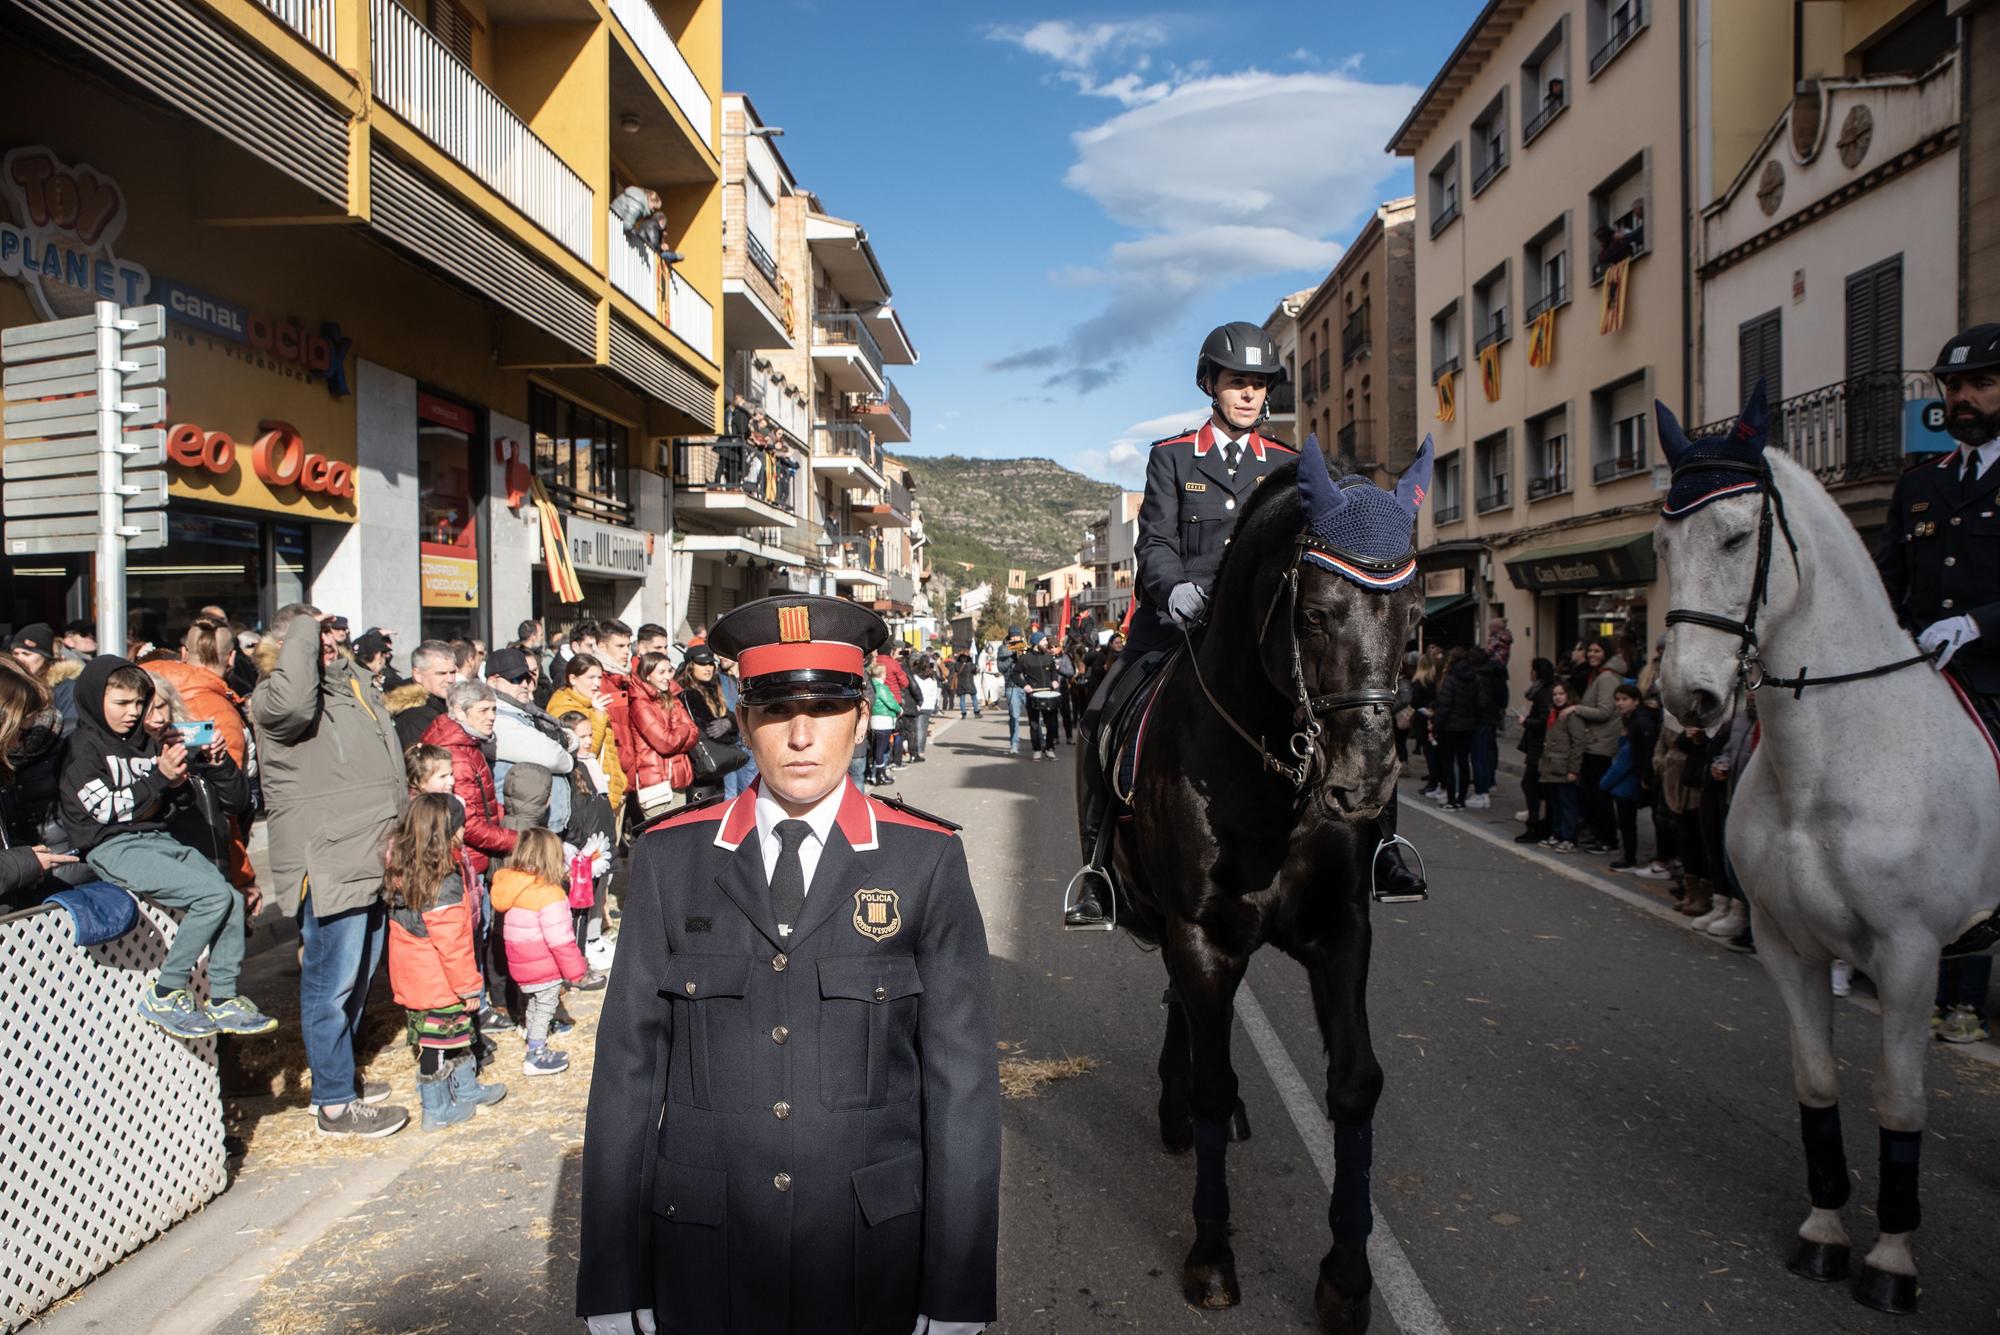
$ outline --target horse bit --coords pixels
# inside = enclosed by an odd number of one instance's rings
[[[1197,682],[1211,707],[1259,756],[1266,769],[1287,779],[1300,794],[1309,786],[1318,754],[1318,743],[1324,732],[1323,715],[1359,708],[1393,708],[1397,699],[1395,689],[1371,688],[1314,696],[1306,688],[1296,632],[1288,629],[1291,664],[1291,684],[1296,697],[1294,718],[1301,721],[1289,740],[1291,763],[1273,754],[1261,739],[1252,736],[1219,702],[1204,681],[1191,639],[1184,628],[1182,633]],[[1295,539],[1293,556],[1261,622],[1257,640],[1260,662],[1264,645],[1281,601],[1286,605],[1288,625],[1297,603],[1299,564],[1309,550],[1325,552],[1374,574],[1392,575],[1415,560],[1414,549],[1389,560],[1364,557],[1345,551],[1333,552],[1303,533]]]
[[[1808,686],[1821,687],[1879,677],[1931,661],[1932,655],[1923,653],[1860,671],[1809,679],[1809,668],[1803,664],[1795,678],[1771,677],[1757,639],[1756,622],[1760,608],[1768,602],[1768,586],[1774,529],[1785,538],[1796,573],[1799,569],[1798,550],[1768,464],[1754,464],[1711,458],[1685,464],[1684,468],[1745,473],[1757,480],[1762,499],[1759,525],[1757,562],[1751,597],[1744,617],[1740,621],[1704,611],[1676,608],[1667,611],[1665,625],[1690,624],[1738,636],[1736,686],[1751,694],[1768,685],[1792,692],[1793,699],[1801,698]]]

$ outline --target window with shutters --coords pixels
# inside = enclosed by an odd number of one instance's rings
[[[1768,402],[1774,404],[1782,398],[1781,349],[1782,312],[1774,309],[1739,325],[1739,395],[1746,402],[1760,378],[1765,382]]]
[[[473,39],[476,23],[468,11],[452,0],[429,0],[429,27],[450,52],[470,68],[473,62]]]
[[[1902,329],[1902,255],[1898,255],[1850,275],[1846,281],[1846,358],[1847,472],[1852,477],[1895,468],[1900,452]]]

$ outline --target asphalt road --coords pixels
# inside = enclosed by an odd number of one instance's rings
[[[1757,964],[1662,919],[1655,887],[1594,872],[1603,861],[1524,856],[1509,843],[1511,794],[1497,794],[1493,810],[1448,819],[1406,793],[1405,832],[1422,846],[1436,893],[1428,904],[1378,908],[1370,1008],[1387,1081],[1376,1124],[1378,1333],[1729,1331],[1730,1335],[1884,1331],[1899,1324],[1783,1270],[1787,1244],[1806,1209],[1786,1042],[1776,997]],[[1302,972],[1275,952],[1256,960],[1237,1014],[1235,1058],[1254,1135],[1230,1153],[1236,1253],[1245,1302],[1235,1312],[1198,1312],[1181,1301],[1178,1268],[1191,1236],[1192,1161],[1160,1150],[1154,1122],[1163,967],[1123,936],[1063,933],[1057,907],[1074,858],[1070,747],[1055,765],[1005,755],[1005,721],[989,718],[944,728],[927,763],[900,772],[898,788],[911,802],[961,822],[991,940],[1006,1061],[1089,1060],[1090,1069],[1005,1102],[1000,1331],[1043,1333],[1312,1331],[1312,1287],[1327,1240],[1322,1061]],[[234,1122],[252,1143],[231,1190],[47,1317],[45,1332],[464,1333],[570,1331],[578,1165],[594,996],[574,997],[576,1069],[558,1080],[512,1081],[509,1100],[451,1133],[332,1148],[312,1137],[296,1090]],[[1924,1168],[1923,1313],[1904,1327],[1951,1335],[2000,1329],[2000,1273],[1984,1248],[2000,1189],[1990,1149],[2000,1128],[2000,1054],[1936,1047]],[[1872,1241],[1875,1146],[1868,1087],[1877,1025],[1860,998],[1840,1008],[1849,1162],[1860,1171],[1847,1222],[1860,1249]],[[410,1094],[407,1054],[389,1038],[371,1071]],[[257,995],[282,1000],[288,980],[273,973]]]

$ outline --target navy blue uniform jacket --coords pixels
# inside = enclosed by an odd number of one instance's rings
[[[1292,447],[1253,432],[1244,438],[1245,450],[1233,479],[1216,441],[1212,419],[1193,430],[1155,442],[1149,455],[1144,497],[1139,514],[1135,555],[1140,596],[1128,632],[1128,647],[1144,651],[1178,644],[1178,635],[1167,612],[1169,593],[1182,581],[1210,590],[1237,517],[1258,483],[1297,452]]]
[[[640,838],[597,1044],[584,1145],[578,1316],[654,1308],[662,1331],[700,1335],[909,1335],[919,1312],[941,1322],[995,1319],[1000,1128],[994,1016],[986,938],[961,842],[946,828],[867,796],[846,779],[843,798],[791,937],[778,937],[755,826],[756,791],[672,817]]]
[[[1986,695],[2000,694],[2000,466],[1989,468],[1967,492],[1960,484],[1962,453],[1955,449],[1939,460],[1910,469],[1898,480],[1879,540],[1875,561],[1903,626],[1915,634],[1937,621],[1969,613],[1980,628],[1980,638],[1962,647],[1953,657],[1949,669],[1968,689]]]

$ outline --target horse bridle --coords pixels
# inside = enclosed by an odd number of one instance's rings
[[[1676,471],[1724,471],[1746,474],[1755,479],[1762,498],[1759,523],[1757,561],[1752,592],[1744,617],[1739,620],[1704,611],[1680,608],[1667,611],[1665,625],[1690,624],[1738,636],[1736,688],[1753,694],[1767,685],[1791,691],[1795,700],[1809,687],[1822,687],[1878,677],[1931,661],[1931,655],[1922,653],[1864,670],[1809,679],[1810,669],[1803,664],[1795,678],[1772,677],[1764,662],[1755,627],[1760,610],[1768,601],[1768,585],[1775,533],[1784,536],[1796,572],[1800,572],[1797,547],[1768,463],[1753,463],[1709,458],[1689,462]]]
[[[1292,557],[1261,622],[1256,642],[1261,664],[1264,646],[1281,603],[1285,606],[1296,728],[1289,740],[1290,763],[1273,754],[1263,740],[1253,736],[1220,704],[1203,679],[1193,641],[1182,629],[1194,675],[1208,703],[1230,728],[1257,752],[1264,768],[1289,780],[1297,793],[1309,787],[1318,755],[1318,742],[1324,731],[1323,716],[1351,709],[1394,707],[1397,692],[1392,688],[1370,688],[1313,696],[1306,688],[1296,631],[1290,624],[1296,611],[1300,563],[1310,551],[1352,566],[1370,574],[1389,578],[1408,568],[1416,559],[1414,548],[1393,559],[1368,558],[1318,542],[1308,532],[1295,538]]]

